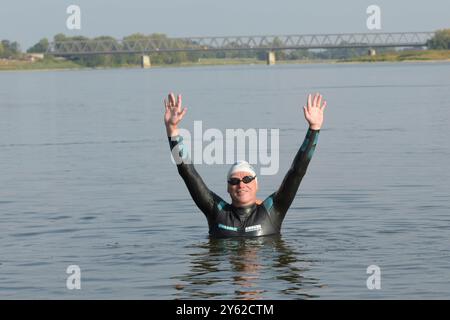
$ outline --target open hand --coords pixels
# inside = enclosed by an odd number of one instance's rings
[[[309,124],[310,129],[315,130],[319,130],[323,123],[323,113],[325,108],[327,104],[326,101],[322,101],[322,95],[316,93],[313,98],[311,94],[308,94],[307,105],[303,107],[305,118]]]
[[[187,108],[182,108],[182,98],[179,94],[176,100],[173,93],[169,93],[168,98],[164,99],[165,109],[164,120],[168,133],[172,132],[177,130],[178,123],[182,120],[187,111]]]

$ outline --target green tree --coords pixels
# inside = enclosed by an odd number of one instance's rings
[[[63,34],[61,33],[58,34],[54,36],[54,41],[57,42],[67,41],[68,38]]]
[[[12,42],[8,40],[3,40],[1,41],[2,49],[3,47],[1,57],[4,58],[17,58],[21,56],[20,46],[18,42]]]
[[[29,53],[44,53],[48,50],[49,46],[49,42],[47,38],[43,38],[37,43],[26,51]]]
[[[296,60],[312,58],[314,56],[306,49],[298,49],[291,51],[288,55],[288,59],[292,60]]]
[[[449,50],[450,48],[450,29],[442,29],[444,30],[439,30],[435,33],[434,37],[427,42],[427,46],[431,49],[442,50]]]

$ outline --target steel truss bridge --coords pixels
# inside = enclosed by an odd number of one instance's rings
[[[183,38],[163,38],[159,39],[148,37],[135,40],[88,40],[51,42],[46,54],[57,56],[70,56],[104,54],[147,54],[161,52],[243,50],[261,50],[270,51],[304,49],[360,48],[401,47],[421,47],[426,46],[428,40],[434,36],[435,32],[396,32],[392,33],[364,33],[330,34],[280,35],[246,36],[195,37]]]

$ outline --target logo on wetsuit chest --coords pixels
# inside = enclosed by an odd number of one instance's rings
[[[245,228],[245,232],[250,232],[262,230],[262,228],[260,224],[251,226]],[[218,227],[225,230],[234,231],[239,231],[237,227],[233,227],[224,225],[222,224],[218,224]]]
[[[247,232],[258,231],[262,229],[261,225],[260,224],[251,226],[245,228],[245,232]]]

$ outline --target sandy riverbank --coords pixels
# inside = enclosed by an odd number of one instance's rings
[[[365,56],[348,59],[321,59],[280,60],[275,63],[280,64],[315,64],[322,63],[327,64],[350,63],[361,63],[384,62],[388,63],[409,62],[416,62],[420,63],[427,62],[443,62],[450,61],[450,50],[428,50],[424,51],[406,51],[381,54],[373,56]],[[92,69],[129,68],[138,68],[141,66],[135,65],[109,66],[105,66],[93,68],[85,67],[71,61],[48,58],[43,60],[32,62],[32,61],[0,59],[0,71],[28,71],[69,70]],[[237,65],[264,65],[267,61],[248,58],[246,59],[240,58],[238,59],[201,59],[197,62],[186,62],[175,64],[153,65],[153,67],[179,67],[202,66]]]

